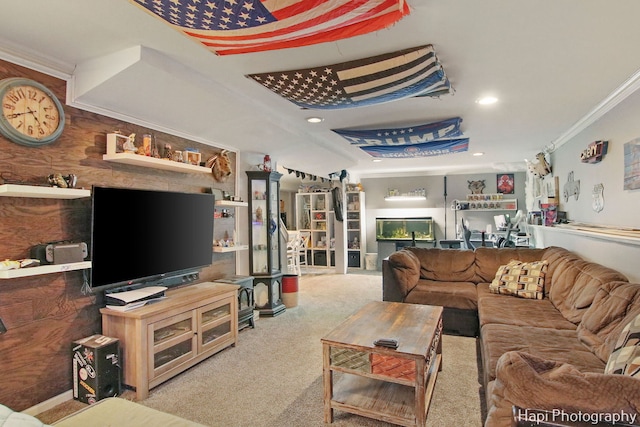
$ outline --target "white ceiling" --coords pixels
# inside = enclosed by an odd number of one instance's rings
[[[270,155],[282,166],[323,176],[346,168],[352,176],[363,177],[525,170],[524,159],[559,141],[640,69],[639,0],[604,1],[600,0],[407,0],[412,13],[388,29],[337,42],[283,50],[219,57],[126,0],[0,0],[0,57],[71,80],[66,103],[220,147]],[[254,82],[246,74],[322,66],[386,53],[432,43],[456,93],[438,98],[410,98],[375,106],[329,111],[303,110]],[[371,157],[335,134],[329,129],[395,127],[426,123],[461,116],[464,136],[470,138],[469,152],[429,158],[386,160],[372,164]],[[474,100],[488,93],[500,98],[499,104],[482,108]],[[303,120],[312,115],[324,116],[323,123],[312,125]],[[472,157],[472,152],[485,152],[483,157]]]

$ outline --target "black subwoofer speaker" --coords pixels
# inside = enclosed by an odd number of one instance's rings
[[[119,339],[98,335],[94,335],[89,337],[73,342],[72,353],[73,397],[80,401],[91,404],[104,398],[120,395],[121,381],[121,373],[119,347]]]

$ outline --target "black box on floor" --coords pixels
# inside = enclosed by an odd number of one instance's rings
[[[119,395],[121,386],[121,373],[119,349],[119,340],[101,335],[95,335],[72,342],[72,351],[73,398],[77,400],[91,404],[105,398]]]
[[[327,261],[326,252],[324,251],[314,251],[313,256],[313,264],[317,266],[327,266]]]

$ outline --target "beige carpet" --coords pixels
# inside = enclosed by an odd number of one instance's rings
[[[246,329],[240,332],[238,345],[223,351],[167,382],[151,390],[149,398],[139,403],[210,426],[250,426],[254,427],[299,426],[323,426],[322,383],[322,355],[320,339],[347,317],[368,301],[381,299],[381,278],[379,274],[308,274],[300,278],[299,304],[276,317],[258,319],[255,329]],[[439,374],[428,417],[428,426],[482,426],[475,339],[445,335],[443,339],[443,369]],[[387,426],[390,424],[335,411],[335,426]],[[82,404],[69,401],[67,408],[56,408],[38,417],[49,423]],[[133,399],[133,393],[127,392],[123,397]]]

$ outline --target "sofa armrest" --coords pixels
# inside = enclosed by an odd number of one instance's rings
[[[417,257],[411,251],[401,250],[393,253],[382,261],[383,299],[385,301],[403,302],[405,298],[409,293],[417,284],[420,277],[420,263]]]
[[[576,420],[583,421],[584,417],[598,417],[597,420],[608,422],[607,416],[617,416],[616,425],[626,424],[637,425],[640,421],[640,380],[631,376],[590,373],[583,373],[571,364],[548,360],[524,352],[510,351],[501,356],[496,365],[496,379],[492,388],[485,427],[493,427],[513,425],[513,406],[521,408],[537,408],[557,415],[549,421],[562,422]]]

